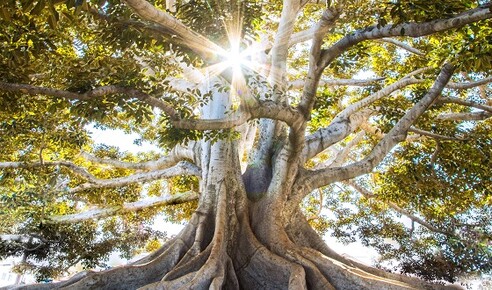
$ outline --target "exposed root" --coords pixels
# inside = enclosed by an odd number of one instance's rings
[[[245,203],[241,198],[242,189],[232,186],[225,181],[217,183],[214,202],[199,208],[183,231],[163,247],[149,256],[130,265],[115,268],[101,272],[86,272],[79,274],[64,282],[49,284],[40,284],[23,287],[17,289],[178,289],[290,289],[328,289],[332,290],[359,289],[399,289],[446,289],[441,285],[434,285],[415,278],[385,272],[348,259],[332,251],[309,225],[301,213],[294,214],[285,229],[271,217],[266,218],[259,214],[253,231],[247,210],[243,207]]]
[[[171,281],[180,277],[199,270],[203,264],[205,264],[210,254],[211,250],[211,245],[203,251],[191,259],[187,259],[187,263],[180,263],[173,269],[164,276],[163,281]]]
[[[385,289],[392,290],[415,289],[413,286],[406,283],[395,280],[391,280],[383,277],[373,275],[356,268],[344,264],[335,260],[325,257],[318,253],[309,249],[303,249],[303,253],[315,264],[326,277],[328,277],[335,288],[340,290],[351,289]]]
[[[273,253],[260,243],[253,234],[249,226],[242,228],[235,261],[235,270],[241,285],[247,285],[251,289],[307,289],[305,273],[302,266],[293,263]]]
[[[315,232],[300,212],[292,216],[291,226],[287,228],[287,232],[290,238],[303,249],[298,250],[315,264],[332,283],[336,289],[355,289],[352,287],[370,289],[375,285],[379,285],[385,289],[463,289],[455,285],[445,285],[429,283],[420,279],[400,274],[391,273],[372,267],[366,265],[341,255],[329,248],[319,235]],[[336,281],[347,281],[342,283]],[[353,285],[348,287],[344,285]]]
[[[235,235],[234,233],[228,234],[229,225],[228,220],[228,212],[226,207],[227,195],[226,188],[221,181],[218,185],[218,206],[210,211],[205,210],[206,214],[201,215],[198,219],[198,226],[193,244],[189,250],[173,269],[166,274],[161,281],[153,283],[142,288],[143,289],[220,289],[226,284],[239,287],[227,251],[227,245]],[[231,282],[228,282],[228,277],[232,277]],[[226,273],[229,270],[233,270],[231,274]],[[195,215],[199,214],[201,209],[199,209]],[[208,237],[213,234],[211,241]],[[215,219],[212,213],[216,212]],[[231,218],[236,218],[233,214]],[[211,224],[213,220],[216,224]],[[205,249],[202,248],[206,245]]]

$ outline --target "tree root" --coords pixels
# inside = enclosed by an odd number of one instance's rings
[[[344,257],[331,250],[314,231],[300,214],[293,217],[285,231],[277,229],[266,239],[259,240],[252,229],[246,211],[234,210],[227,206],[225,200],[219,200],[219,207],[207,214],[198,212],[194,214],[191,221],[180,234],[154,253],[132,264],[100,272],[83,272],[64,282],[23,286],[14,289],[245,289],[334,289],[338,290],[353,289],[451,289],[447,286],[431,284],[415,278],[386,272],[362,264]],[[269,232],[267,227],[258,232]]]
[[[305,235],[303,240],[284,245],[283,251],[274,250],[259,242],[251,229],[244,219],[239,219],[239,232],[228,233],[216,219],[214,235],[204,249],[196,247],[202,244],[196,241],[203,238],[200,228],[206,224],[197,219],[191,227],[187,227],[181,234],[167,244],[165,249],[160,249],[151,256],[153,260],[143,259],[133,264],[100,272],[86,272],[79,274],[64,282],[49,284],[38,284],[16,289],[244,289],[335,289],[339,290],[352,289],[444,289],[444,286],[427,283],[415,278],[389,273],[360,264],[342,257],[343,261],[324,254],[318,249],[308,246],[309,234]]]
[[[385,283],[384,289],[403,289],[396,287],[400,286],[413,289],[434,289],[438,290],[445,289],[463,289],[462,287],[455,285],[432,284],[417,278],[399,274],[387,272],[377,268],[371,267],[341,255],[332,250],[312,228],[299,210],[296,214],[292,215],[290,225],[286,230],[291,240],[300,247],[299,251],[304,254],[309,253],[308,258],[316,264],[326,277],[333,277],[347,274],[351,277],[335,279],[331,278],[330,281],[335,280],[341,281],[346,280],[359,280],[360,286],[345,287],[333,281],[336,289],[354,289],[358,287],[370,290],[370,286],[361,286],[367,283],[370,285],[381,283]]]

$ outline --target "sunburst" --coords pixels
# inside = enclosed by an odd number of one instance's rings
[[[227,34],[229,45],[229,49],[219,49],[216,53],[217,57],[220,61],[212,65],[205,68],[206,72],[209,77],[217,76],[222,74],[229,69],[233,74],[229,74],[231,83],[231,97],[242,99],[250,97],[249,91],[246,80],[245,74],[254,74],[263,75],[264,69],[262,69],[265,65],[257,61],[256,61],[258,54],[263,53],[262,45],[256,42],[246,45],[247,42],[241,38],[242,30],[242,17],[240,17],[239,12],[234,19],[236,20],[228,23],[223,22]]]

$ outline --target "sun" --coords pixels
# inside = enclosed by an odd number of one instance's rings
[[[229,23],[223,22],[229,45],[227,49],[219,47],[214,53],[216,57],[217,62],[204,68],[208,77],[213,77],[223,75],[230,84],[230,94],[233,99],[244,101],[244,98],[252,98],[248,86],[247,76],[259,75],[263,76],[265,71],[265,65],[261,63],[260,55],[264,54],[264,49],[262,43],[252,41],[251,37],[245,40],[242,35],[242,18],[237,16],[236,20]]]
[[[240,49],[239,44],[233,44],[230,48],[225,54],[225,63],[226,67],[231,68],[232,68],[234,74],[237,74],[242,73],[242,68],[248,64],[248,57],[245,53],[241,53]]]

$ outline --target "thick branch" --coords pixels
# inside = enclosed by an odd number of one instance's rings
[[[478,121],[487,119],[491,117],[492,113],[484,111],[480,112],[464,113],[452,113],[442,114],[436,117],[436,119],[441,120],[462,121]]]
[[[324,51],[320,64],[320,66],[324,68],[330,64],[333,60],[349,48],[363,41],[371,39],[380,39],[388,37],[402,36],[419,37],[455,28],[459,28],[471,23],[490,18],[492,17],[492,13],[490,10],[490,4],[489,4],[461,13],[446,19],[441,19],[420,23],[404,23],[395,25],[391,24],[382,27],[372,26],[362,30],[358,30],[353,33],[347,35],[328,49]]]
[[[224,50],[205,37],[194,31],[169,14],[155,7],[145,0],[125,0],[126,3],[143,19],[160,25],[169,31],[169,35],[177,38],[180,42],[199,54],[205,59],[215,56],[217,52],[221,52]]]
[[[434,84],[427,93],[413,108],[409,110],[363,160],[351,164],[343,167],[322,169],[308,173],[307,172],[302,184],[308,188],[303,192],[309,192],[313,189],[335,182],[349,179],[371,172],[390,151],[394,146],[406,138],[406,134],[411,125],[431,106],[435,99],[439,97],[442,90],[449,80],[453,72],[454,68],[451,64],[445,64]]]
[[[174,121],[173,125],[178,128],[187,129],[204,130],[227,129],[235,128],[245,123],[250,120],[263,118],[281,121],[286,123],[291,127],[298,122],[302,120],[302,115],[293,107],[286,105],[279,104],[276,102],[268,100],[259,100],[254,104],[250,104],[249,108],[240,107],[237,111],[221,119],[204,119],[192,120]]]
[[[114,94],[123,94],[129,97],[138,99],[152,106],[160,109],[170,116],[172,118],[177,118],[178,115],[171,104],[148,95],[136,89],[116,86],[112,85],[99,87],[88,91],[84,93],[79,93],[63,90],[30,85],[28,84],[20,84],[6,83],[0,81],[0,90],[12,92],[19,92],[31,95],[43,95],[72,100],[82,100],[89,101],[99,97]]]
[[[302,7],[300,1],[284,0],[283,2],[281,15],[277,32],[275,36],[273,45],[270,53],[272,61],[272,65],[268,79],[271,84],[282,85],[286,67],[287,56],[289,45],[289,40],[293,32],[296,16]]]
[[[266,100],[264,101],[259,101],[258,107],[253,109],[252,113],[253,117],[258,118],[265,118],[277,120],[282,121],[289,125],[291,127],[298,122],[302,122],[303,118],[299,111],[292,107],[287,105],[283,105],[273,101]]]
[[[186,162],[179,162],[178,164],[172,167],[165,169],[146,172],[136,173],[128,176],[110,179],[99,179],[97,178],[90,180],[90,182],[82,184],[74,188],[68,190],[68,193],[74,193],[79,192],[84,190],[102,188],[110,188],[119,187],[135,183],[151,181],[182,175],[196,176],[200,176],[200,169],[196,166],[190,163]]]
[[[302,161],[303,163],[312,158],[334,144],[342,140],[355,131],[361,124],[365,122],[370,115],[370,111],[364,110],[353,114],[344,119],[338,118],[330,123],[327,127],[321,128],[314,133],[306,137],[305,145],[302,154]]]
[[[306,120],[309,120],[311,111],[313,107],[320,78],[324,68],[319,66],[319,62],[322,55],[322,50],[321,48],[324,36],[328,33],[330,27],[331,27],[335,24],[339,17],[341,12],[339,9],[326,9],[318,22],[315,28],[313,40],[309,56],[309,69],[306,77],[304,83],[303,91],[301,100],[298,106],[299,110],[303,113]]]
[[[253,117],[248,111],[244,111],[240,109],[230,114],[223,118],[217,119],[189,119],[177,120],[172,122],[173,126],[180,129],[184,129],[199,130],[203,131],[206,130],[210,130],[229,129],[234,128],[245,123]]]
[[[336,142],[340,141],[354,131],[364,118],[356,118],[355,112],[384,97],[389,95],[395,91],[410,85],[422,82],[423,81],[407,76],[402,79],[359,101],[347,107],[335,117],[329,126],[319,130],[306,138],[306,145],[303,154],[303,162],[315,156]]]
[[[191,191],[181,193],[169,196],[156,197],[130,203],[125,203],[120,206],[115,206],[104,208],[98,208],[76,214],[53,216],[48,217],[47,222],[54,223],[76,223],[82,221],[89,220],[100,219],[119,214],[130,212],[135,212],[144,209],[161,206],[179,204],[199,199],[198,198],[198,193]]]
[[[316,30],[316,27],[312,27],[312,28],[302,31],[292,34],[292,35],[289,41],[289,47],[290,47],[296,44],[310,40],[313,38]]]

